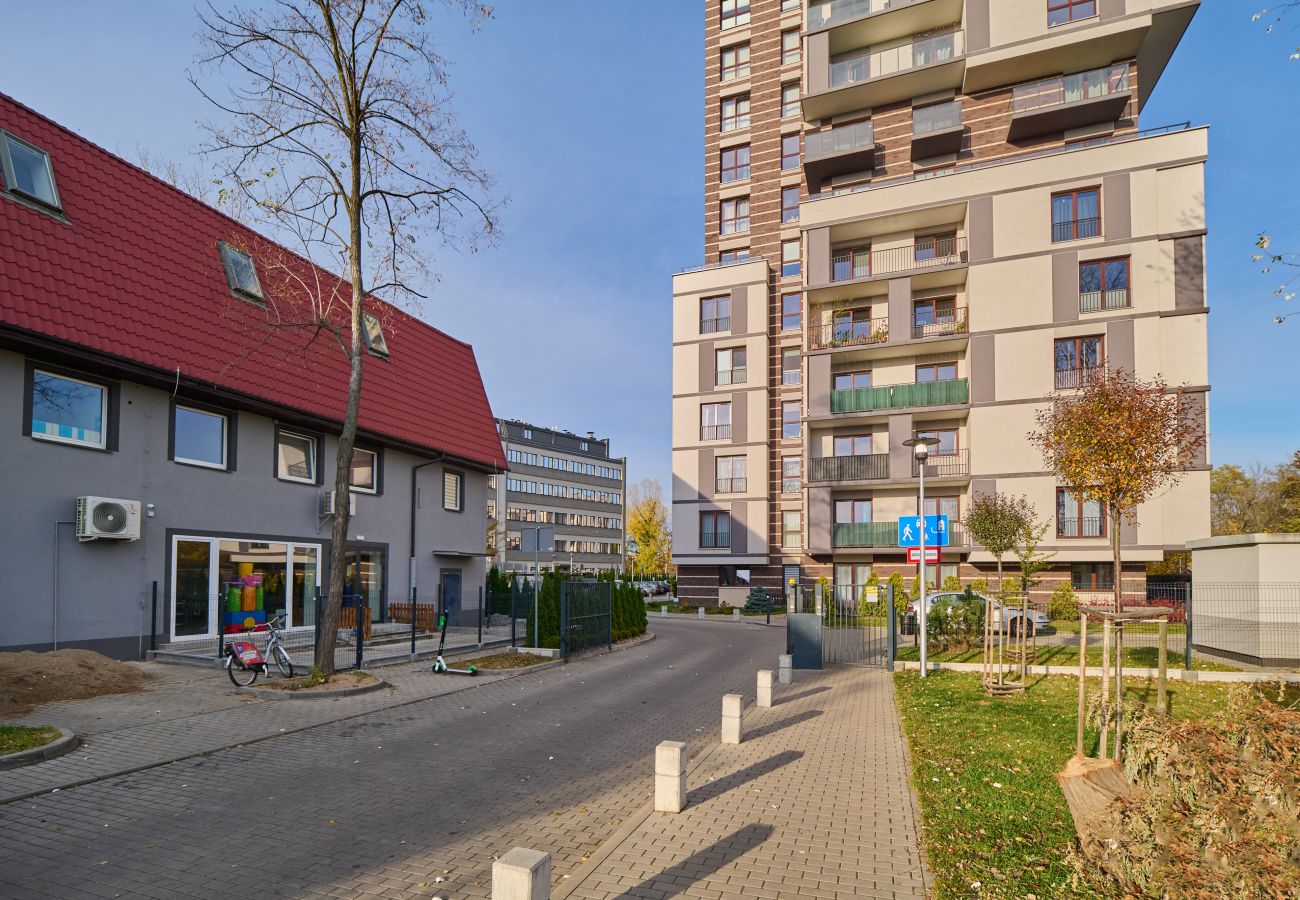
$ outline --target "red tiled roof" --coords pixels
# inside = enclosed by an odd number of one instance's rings
[[[294,329],[266,327],[267,312],[231,296],[219,253],[218,241],[253,247],[274,247],[249,229],[0,93],[0,127],[48,151],[67,223],[6,197],[0,197],[0,326],[11,326],[169,374],[180,370],[181,383],[233,392],[341,425],[346,403],[347,361],[332,337]],[[390,358],[365,358],[359,428],[365,433],[502,469],[507,465],[472,347],[388,305],[372,300],[367,307],[382,318]],[[276,280],[259,266],[265,292],[270,293]],[[328,283],[338,284],[337,276],[319,272]]]

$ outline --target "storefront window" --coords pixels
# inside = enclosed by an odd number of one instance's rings
[[[298,546],[294,548],[294,560],[291,620],[298,626],[314,626],[316,622],[316,592],[318,581],[318,548]]]
[[[210,591],[210,544],[206,541],[177,540],[175,555],[175,635],[180,636],[204,635],[209,631],[209,611],[212,598]]]

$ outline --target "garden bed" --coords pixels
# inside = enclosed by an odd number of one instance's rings
[[[451,664],[458,668],[467,668],[472,665],[481,670],[506,670],[523,668],[554,661],[551,658],[523,652],[514,653],[499,653],[466,660],[456,660]]]
[[[8,724],[0,724],[0,757],[44,746],[58,739],[61,733],[59,729],[51,726],[27,726]]]

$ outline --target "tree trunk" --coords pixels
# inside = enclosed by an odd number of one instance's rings
[[[1121,549],[1120,538],[1120,525],[1123,511],[1113,507],[1110,511],[1111,537],[1113,569],[1114,605],[1114,611],[1119,612],[1123,610]]]

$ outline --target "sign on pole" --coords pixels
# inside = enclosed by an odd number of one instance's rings
[[[554,552],[554,527],[538,527],[536,528],[526,528],[521,531],[521,548],[522,552],[536,553],[540,552],[545,553]]]
[[[938,563],[940,560],[940,548],[933,546],[927,546],[925,549],[925,561],[928,563]],[[907,561],[911,564],[916,564],[920,562],[921,554],[920,546],[907,548]]]
[[[921,546],[922,528],[927,548],[949,546],[949,521],[947,515],[928,515],[926,516],[907,516],[898,518],[898,546],[906,548]]]

